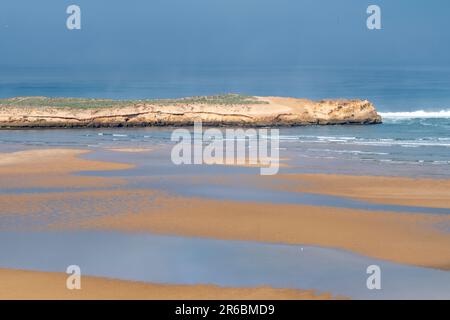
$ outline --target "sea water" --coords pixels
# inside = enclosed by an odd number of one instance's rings
[[[383,118],[383,124],[370,126],[315,126],[290,128],[281,130],[281,143],[291,157],[324,161],[325,165],[321,170],[333,167],[342,168],[349,164],[352,168],[356,162],[374,162],[393,169],[388,174],[410,174],[437,176],[447,174],[450,163],[450,68],[424,67],[374,67],[276,66],[195,66],[143,66],[139,68],[101,67],[70,68],[64,67],[0,67],[0,98],[20,96],[81,97],[123,99],[168,98],[226,93],[267,96],[272,95],[318,99],[350,98],[367,99],[373,102]],[[59,130],[41,131],[0,132],[0,144],[19,143],[43,145],[91,146],[109,144],[142,144],[169,143],[171,130],[151,129],[139,129],[107,130],[95,130],[63,131]],[[377,170],[368,170],[367,174],[378,174]],[[365,163],[366,168],[374,165]],[[338,165],[330,163],[338,160]]]

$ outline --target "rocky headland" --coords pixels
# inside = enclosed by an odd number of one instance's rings
[[[374,106],[368,100],[327,100],[315,101],[304,99],[276,97],[261,97],[229,94],[216,96],[153,100],[120,100],[34,97],[20,97],[5,99],[0,99],[0,128],[55,128],[100,127],[155,126],[188,126],[197,121],[202,121],[204,125],[217,126],[288,126],[311,125],[356,124],[376,124],[382,121]]]

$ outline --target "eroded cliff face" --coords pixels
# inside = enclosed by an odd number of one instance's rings
[[[39,105],[41,106],[15,105],[0,105],[0,128],[74,127],[112,127],[135,126],[174,126],[191,125],[197,121],[202,121],[204,125],[221,126],[288,126],[318,124],[372,124],[381,123],[381,118],[377,113],[375,108],[368,100],[332,100],[314,101],[303,99],[272,97],[251,97],[256,103],[233,104],[207,103],[200,102],[164,104],[141,102],[120,105],[85,108]]]

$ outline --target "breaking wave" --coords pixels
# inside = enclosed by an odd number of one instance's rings
[[[450,118],[450,110],[432,111],[416,110],[418,111],[406,112],[379,112],[379,114],[382,118],[389,119],[419,119],[442,118]]]

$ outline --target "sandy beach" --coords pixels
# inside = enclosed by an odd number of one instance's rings
[[[179,285],[155,284],[127,281],[85,276],[81,277],[81,290],[68,290],[65,285],[68,274],[17,270],[0,269],[0,300],[12,300],[16,299],[35,300],[49,299],[64,300],[111,300],[163,300],[167,299],[174,300],[291,300],[327,300],[333,298],[330,294],[318,294],[310,290],[306,291],[287,289],[277,289],[268,287],[248,288],[227,288],[210,285]]]
[[[73,224],[52,226],[57,229],[64,228],[73,228],[113,230],[132,232],[146,232],[234,240],[243,240],[276,243],[316,245],[349,250],[360,254],[401,263],[447,270],[450,270],[450,253],[447,249],[450,245],[450,235],[437,229],[437,224],[450,224],[450,217],[424,214],[407,214],[388,212],[376,212],[328,207],[250,203],[196,199],[162,197],[158,199],[158,206],[139,213],[102,217],[82,221],[77,227]]]
[[[16,231],[75,231],[84,230],[115,231],[125,233],[143,233],[189,237],[296,245],[307,245],[346,250],[356,254],[402,264],[450,271],[450,234],[444,230],[450,225],[449,215],[364,210],[320,205],[311,205],[270,203],[270,199],[264,202],[221,200],[177,195],[153,188],[129,189],[125,178],[78,175],[80,171],[109,171],[133,169],[132,164],[84,159],[89,151],[76,149],[39,149],[0,154],[0,175],[2,188],[12,189],[38,188],[39,192],[0,194],[0,218],[20,217],[21,224],[13,224]],[[0,282],[5,290],[0,290],[0,298],[12,299],[16,298],[37,299],[57,298],[62,299],[219,299],[223,298],[244,299],[291,299],[330,298],[332,293],[316,296],[311,292],[265,288],[223,288],[202,285],[187,286],[147,284],[86,277],[84,290],[73,294],[58,285],[66,275],[25,271],[1,270]],[[281,175],[273,177],[256,178],[248,183],[257,181],[268,189],[328,194],[376,202],[441,207],[446,207],[448,196],[448,181],[444,180],[328,175]],[[198,177],[194,183],[232,183],[229,179]],[[57,191],[45,191],[50,187],[66,189]],[[28,282],[33,289],[27,292]],[[2,229],[9,230],[5,224]]]
[[[20,151],[9,153],[0,153],[0,188],[5,189],[28,188],[52,188],[75,187],[105,187],[124,184],[124,180],[117,178],[93,177],[70,174],[82,171],[99,171],[122,170],[134,167],[128,164],[87,160],[80,158],[81,155],[89,154],[89,150],[69,149],[54,149],[39,149]]]
[[[447,249],[450,245],[450,235],[436,226],[450,224],[450,219],[447,215],[413,214],[394,212],[379,212],[334,207],[242,202],[172,196],[158,190],[99,190],[97,191],[35,193],[0,195],[0,205],[5,211],[19,215],[39,218],[39,213],[50,207],[61,214],[60,220],[52,221],[41,215],[42,222],[48,221],[39,228],[50,229],[100,229],[133,232],[147,232],[188,236],[294,244],[306,244],[345,249],[361,254],[402,263],[448,270],[450,266],[450,256]],[[109,170],[131,168],[126,164],[108,163],[79,159],[79,155],[86,154],[81,150],[55,150],[47,150],[16,152],[4,158],[0,171],[0,176],[14,176],[17,180],[40,186],[54,183],[41,175],[43,171],[51,171],[58,175],[55,179],[79,188],[102,185],[108,182],[110,186],[122,181],[115,178],[101,178],[99,184],[90,182],[99,178],[73,176],[70,172],[93,170]],[[330,187],[323,189],[326,194],[335,185],[354,187],[356,181],[362,184],[370,178],[349,177],[340,181],[339,176],[330,176]],[[18,179],[16,174],[20,169],[27,179]],[[401,186],[407,179],[391,178]],[[314,180],[314,176],[307,180],[307,191]],[[374,177],[380,187],[384,179]],[[15,157],[21,160],[18,164],[12,164]],[[319,181],[324,181],[327,176],[323,175]],[[78,202],[84,205],[70,206]],[[399,196],[398,202],[406,201]],[[41,159],[41,163],[31,159]],[[444,183],[435,185],[444,187]],[[420,203],[421,195],[416,200]]]
[[[450,208],[450,180],[400,177],[372,176],[359,176],[324,174],[294,174],[290,175],[280,175],[275,178],[287,182],[286,186],[280,186],[287,190],[299,192],[316,193],[333,195],[353,198],[375,203],[394,204],[398,205],[441,208]]]

